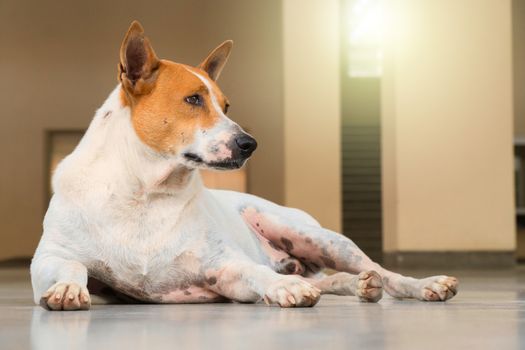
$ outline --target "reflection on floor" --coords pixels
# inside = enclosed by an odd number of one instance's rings
[[[377,348],[400,349],[525,349],[525,268],[520,267],[510,271],[460,271],[454,274],[460,278],[460,294],[448,303],[425,303],[408,300],[397,300],[386,297],[377,304],[362,304],[352,297],[324,296],[316,307],[307,309],[281,309],[263,305],[220,304],[208,305],[97,305],[87,312],[49,312],[33,305],[28,273],[25,269],[0,269],[0,349],[7,349],[151,349],[196,349],[200,348],[229,349],[373,349]],[[419,271],[412,274],[419,277],[428,274]]]

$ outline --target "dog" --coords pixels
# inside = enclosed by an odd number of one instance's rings
[[[445,301],[457,294],[458,282],[455,277],[439,276],[417,279],[388,271],[370,259],[347,237],[324,228],[311,216],[300,210],[281,206],[249,194],[204,188],[198,169],[227,170],[241,168],[257,147],[255,139],[226,116],[229,103],[216,82],[230,54],[233,41],[226,41],[212,51],[198,67],[158,59],[140,23],[135,21],[130,26],[121,45],[118,72],[119,84],[96,113],[86,133],[74,151],[59,164],[52,178],[54,192],[44,219],[43,234],[31,264],[31,275],[35,302],[50,310],[85,310],[91,307],[91,297],[87,287],[88,277],[97,279],[121,294],[145,303],[205,303],[231,301],[250,303],[262,301],[282,307],[311,307],[319,301],[321,294],[352,295],[365,302],[378,302],[384,291],[395,298],[414,298],[425,301]],[[334,274],[326,275],[323,268],[337,270]]]

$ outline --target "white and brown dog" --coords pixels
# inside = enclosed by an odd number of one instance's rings
[[[256,148],[256,141],[225,115],[230,104],[215,82],[229,56],[233,42],[226,41],[213,51],[197,68],[157,58],[139,23],[134,21],[126,35],[120,51],[119,84],[96,114],[85,135],[75,150],[60,163],[53,178],[54,194],[44,221],[44,232],[32,262],[31,271],[35,302],[51,310],[89,309],[91,302],[87,286],[88,276],[96,278],[120,293],[142,302],[163,303],[203,303],[230,300],[241,302],[257,302],[261,300],[287,307],[316,305],[321,294],[354,295],[365,301],[376,302],[382,297],[382,289],[394,297],[436,301],[444,301],[456,295],[457,279],[441,275],[417,280],[388,271],[372,261],[350,240],[342,235],[321,227],[315,219],[300,210],[283,207],[249,194],[206,189],[202,184],[198,169],[235,169],[241,167]],[[330,276],[323,275],[320,270],[325,267],[340,271]]]

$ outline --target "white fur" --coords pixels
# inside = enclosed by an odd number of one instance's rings
[[[31,269],[35,301],[54,283],[68,280],[85,285],[85,275],[76,280],[74,271],[81,264],[88,266],[94,261],[105,261],[123,279],[133,283],[137,271],[144,276],[153,270],[158,270],[169,264],[172,259],[190,246],[197,251],[207,249],[206,244],[219,238],[241,248],[242,253],[258,262],[265,262],[266,258],[258,245],[256,240],[238,214],[235,205],[220,203],[220,193],[204,189],[198,170],[188,170],[179,156],[169,157],[160,155],[141,142],[131,124],[130,108],[121,106],[119,95],[122,87],[118,86],[97,112],[85,135],[75,150],[60,163],[53,177],[54,194],[44,221],[44,232],[34,257]],[[57,271],[73,271],[62,277]],[[69,267],[70,261],[76,262]]]
[[[388,271],[375,264],[346,237],[321,227],[313,218],[299,210],[282,207],[257,197],[236,192],[209,190],[203,187],[198,171],[180,153],[173,155],[160,154],[151,149],[138,138],[131,122],[130,108],[121,106],[119,85],[97,112],[85,135],[75,150],[60,163],[53,177],[54,194],[44,220],[44,231],[31,265],[32,284],[36,304],[42,298],[47,306],[62,309],[62,293],[68,292],[68,299],[84,300],[83,306],[63,304],[64,308],[88,308],[87,275],[99,272],[104,277],[111,277],[111,282],[139,298],[161,302],[185,302],[187,295],[209,298],[223,296],[237,301],[254,302],[264,296],[266,301],[278,303],[282,306],[312,306],[320,297],[320,291],[300,278],[278,274],[271,253],[263,250],[271,245],[258,237],[259,220],[265,220],[265,225],[282,228],[267,230],[276,242],[280,240],[286,247],[286,238],[295,239],[300,253],[300,245],[308,244],[309,249],[302,252],[304,258],[333,267],[337,264],[345,271],[376,270],[384,278],[387,292],[397,297],[413,297],[424,300],[447,300],[457,291],[457,280],[444,276],[436,276],[422,280],[408,278]],[[187,146],[190,151],[200,150],[205,155],[207,147],[225,145],[231,127],[237,126],[218,110],[223,119],[210,133],[201,133],[194,144]],[[209,82],[201,77],[208,88],[214,105],[218,106]],[[260,217],[252,221],[242,219],[247,212]],[[345,289],[346,294],[355,293]]]

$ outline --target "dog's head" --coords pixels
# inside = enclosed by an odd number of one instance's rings
[[[212,51],[197,68],[165,60],[158,59],[141,25],[135,21],[131,25],[123,41],[120,52],[119,79],[122,85],[121,99],[123,104],[130,107],[133,127],[139,138],[152,149],[167,157],[177,158],[185,165],[191,168],[233,169],[241,167],[257,146],[255,139],[245,132],[235,123],[226,116],[229,105],[227,98],[220,90],[216,82],[229,56],[232,46],[232,41],[226,41]]]

